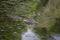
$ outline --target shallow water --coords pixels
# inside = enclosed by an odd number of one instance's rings
[[[23,33],[22,34],[22,40],[40,40],[39,36],[32,31],[32,27],[31,29],[29,28],[27,28],[27,32]]]
[[[40,40],[38,36],[39,35],[37,35],[29,29],[28,30],[28,31],[22,34],[22,40]]]
[[[60,34],[57,34],[53,35],[54,39],[56,40],[60,40]]]

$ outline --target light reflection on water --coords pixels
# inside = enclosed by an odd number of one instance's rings
[[[29,30],[23,34],[22,35],[22,40],[39,40],[41,39],[37,36],[39,35],[36,35],[33,31],[32,33],[31,29],[27,29]]]

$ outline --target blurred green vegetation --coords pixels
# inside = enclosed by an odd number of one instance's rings
[[[60,0],[49,0],[47,4],[46,3],[45,7],[42,7],[42,10],[41,8],[39,14],[40,12],[40,16],[36,16],[36,20],[38,23],[39,24],[35,25],[34,31],[41,36],[45,36],[40,40],[45,40],[44,37],[47,38],[49,35],[55,33],[53,34],[57,34],[60,33]],[[42,26],[44,29],[45,27],[47,31],[43,30],[41,30]],[[48,36],[47,37],[47,35],[48,35]],[[46,40],[47,40],[47,39],[46,38]]]
[[[5,15],[1,15],[0,20],[0,39],[3,40],[21,40],[21,33],[26,30],[26,24],[25,26],[24,22],[18,21],[19,22],[13,21],[11,21],[13,20],[9,18]]]
[[[34,30],[38,34],[42,37],[42,40],[47,40],[47,35],[49,35],[50,33],[60,33],[60,0],[42,0],[40,1],[40,0],[22,0],[20,1],[20,0],[0,0],[0,38],[1,40],[21,40],[21,33],[26,30],[26,27],[27,25],[23,21],[18,21],[17,22],[12,20],[12,19],[6,16],[6,14],[13,14],[13,15],[21,16],[22,15],[27,17],[32,17],[33,18],[34,17],[38,23],[39,23],[35,25]],[[37,15],[38,13],[41,14],[39,16]],[[6,2],[6,1],[8,1]],[[7,3],[7,2],[9,2]],[[43,29],[43,28],[45,28]],[[5,2],[4,1],[5,1]],[[15,4],[14,4],[15,3]]]

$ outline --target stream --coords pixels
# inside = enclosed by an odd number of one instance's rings
[[[27,30],[27,31],[22,34],[22,40],[40,40],[39,36],[32,31],[33,30],[33,26],[32,25],[28,25]]]
[[[27,31],[22,33],[22,40],[41,40],[40,36],[37,34],[33,32],[34,25],[28,25],[27,27]],[[60,34],[54,34],[56,35],[52,34],[52,37],[47,38],[47,40],[60,40]]]
[[[60,40],[60,34],[56,34],[54,35],[51,36],[56,40]]]

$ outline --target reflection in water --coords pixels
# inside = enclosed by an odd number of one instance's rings
[[[40,39],[37,34],[36,35],[33,31],[32,33],[32,29],[28,28],[27,27],[27,32],[23,33],[22,36],[22,40],[40,40]]]

